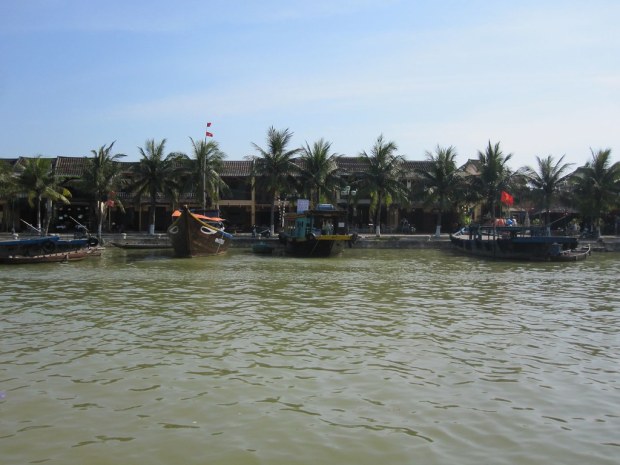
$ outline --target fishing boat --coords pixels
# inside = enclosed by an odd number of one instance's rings
[[[577,237],[551,235],[547,233],[547,228],[538,226],[510,226],[473,225],[449,236],[455,249],[470,255],[495,259],[542,261],[576,261],[585,260],[590,254],[590,247],[578,248],[579,244]]]
[[[190,257],[214,255],[224,253],[229,247],[233,238],[233,235],[224,231],[223,220],[217,217],[210,217],[193,213],[185,205],[182,210],[175,212],[172,216],[176,218],[167,231],[173,249],[176,256],[181,257]]]
[[[316,208],[294,213],[289,213],[284,216],[284,229],[279,235],[280,242],[285,245],[287,254],[304,257],[328,257],[342,253],[346,245],[352,246],[357,239],[357,235],[348,233],[346,225],[346,211],[338,210],[331,204],[319,204]]]
[[[110,242],[113,246],[124,249],[171,249],[172,245],[168,236],[159,235],[153,236],[148,235],[132,236],[127,236],[127,234],[123,234],[119,237],[116,237]]]
[[[69,239],[63,239],[58,236],[44,236],[10,240],[0,242],[0,263],[9,264],[43,263],[56,262],[64,262],[81,260],[91,255],[97,255],[98,251],[98,240],[93,237],[88,237]]]

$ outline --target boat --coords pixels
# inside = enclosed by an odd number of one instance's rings
[[[186,205],[182,210],[172,216],[176,218],[167,231],[174,253],[178,257],[190,257],[214,255],[221,254],[227,251],[233,238],[233,235],[225,231],[222,222],[221,218],[213,217],[209,217],[192,213]]]
[[[100,253],[98,247],[98,240],[93,237],[86,237],[70,239],[63,239],[58,236],[43,236],[28,238],[16,239],[0,242],[0,263],[9,264],[64,262],[81,260],[91,255],[95,256]]]
[[[131,237],[124,234],[120,237],[116,237],[109,243],[116,247],[124,249],[171,249],[172,245],[169,237],[160,235],[152,236],[145,236]]]
[[[252,245],[252,249],[253,253],[261,255],[272,255],[275,248],[274,245],[262,241]]]
[[[284,229],[279,235],[279,242],[285,245],[286,254],[304,257],[327,257],[337,255],[343,252],[345,245],[352,246],[357,239],[357,234],[349,233],[346,226],[346,211],[338,210],[331,204],[319,204],[316,208],[285,214],[284,219]]]
[[[450,235],[451,243],[456,250],[475,256],[496,259],[540,261],[576,261],[585,260],[590,254],[590,247],[578,249],[578,237],[550,235],[545,226],[510,226],[472,225]]]

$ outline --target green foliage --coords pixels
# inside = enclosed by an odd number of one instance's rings
[[[16,167],[18,175],[18,183],[21,189],[26,192],[30,207],[36,207],[37,217],[37,227],[42,234],[46,234],[51,218],[51,204],[58,201],[66,204],[70,204],[71,192],[65,187],[64,187],[54,173],[51,160],[38,157],[24,159]],[[43,200],[48,200],[48,204],[45,227],[43,229],[41,219],[42,219],[41,206]]]
[[[257,157],[251,157],[254,162],[253,167],[253,173],[258,179],[258,181],[269,194],[271,198],[271,232],[274,233],[275,223],[275,205],[281,194],[285,193],[290,190],[293,190],[296,182],[293,176],[297,171],[297,167],[293,162],[293,157],[301,151],[301,148],[291,149],[287,149],[293,135],[288,128],[283,130],[276,130],[273,126],[268,129],[267,138],[267,148],[264,149],[254,143],[252,144],[259,154]]]
[[[395,154],[398,149],[395,142],[386,142],[381,134],[377,139],[369,154],[365,151],[361,152],[360,156],[360,160],[366,165],[366,169],[360,174],[360,191],[368,197],[376,195],[376,199],[375,225],[379,226],[380,224],[382,206],[388,199],[398,201],[406,201],[408,192],[402,181],[404,178],[404,161],[403,157]],[[376,231],[380,234],[380,228]]]
[[[299,172],[300,178],[300,182],[302,189],[307,196],[315,205],[321,202],[323,199],[334,200],[334,191],[342,185],[342,180],[338,174],[338,166],[337,162],[339,155],[331,152],[331,143],[321,139],[314,143],[312,147],[307,143],[303,149],[303,153],[301,158],[302,164]]]
[[[536,198],[540,199],[541,206],[546,212],[546,224],[550,224],[550,210],[554,199],[558,192],[564,187],[569,176],[568,170],[572,164],[563,163],[564,155],[556,163],[553,156],[549,155],[544,158],[536,157],[538,164],[538,169],[536,170],[528,166],[519,171],[524,175],[528,185],[532,190]]]
[[[434,153],[430,152],[426,152],[427,159],[430,163],[428,169],[418,170],[421,177],[421,184],[423,187],[423,196],[427,204],[436,206],[438,210],[437,217],[437,224],[440,228],[441,223],[442,212],[454,206],[462,199],[465,185],[463,177],[459,171],[456,164],[456,159],[457,153],[455,148],[451,146],[447,148],[437,147]]]
[[[190,137],[192,143],[194,159],[188,161],[188,174],[187,179],[190,184],[189,188],[194,191],[197,197],[201,199],[203,210],[211,206],[219,200],[220,193],[228,189],[227,185],[223,180],[220,174],[223,167],[223,162],[227,155],[221,150],[218,143],[212,140],[208,141],[201,140],[197,142]]]
[[[595,151],[591,150],[592,158],[582,167],[577,170],[571,180],[575,198],[584,217],[591,219],[596,226],[600,228],[601,216],[614,208],[618,208],[620,192],[620,162],[611,164],[611,149]]]
[[[166,195],[173,199],[173,203],[177,203],[181,191],[184,162],[188,157],[180,153],[172,153],[165,155],[165,148],[166,138],[156,144],[154,138],[146,141],[144,149],[140,146],[139,150],[142,157],[137,165],[134,164],[133,181],[129,189],[138,194],[138,198],[144,195],[150,199],[150,230],[154,232],[155,220],[155,211],[158,194]]]
[[[485,152],[478,151],[478,159],[480,166],[480,174],[473,179],[473,188],[478,191],[481,196],[488,204],[491,215],[494,216],[495,207],[500,198],[501,191],[509,189],[512,173],[506,163],[512,158],[512,154],[504,155],[500,147],[499,142],[494,145],[489,141]]]

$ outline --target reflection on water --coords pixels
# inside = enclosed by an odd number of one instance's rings
[[[0,268],[2,332],[0,367],[0,446],[3,464],[43,463],[136,464],[304,464],[515,463],[616,464],[620,449],[618,366],[620,350],[617,278],[620,267],[617,254],[600,254],[585,262],[568,264],[489,263],[434,250],[349,250],[340,258],[310,260],[256,256],[235,249],[225,256],[186,260],[170,258],[166,253],[132,252],[111,249],[99,261]]]

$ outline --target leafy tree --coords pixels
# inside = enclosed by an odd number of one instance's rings
[[[127,155],[121,154],[111,154],[115,141],[107,146],[103,145],[97,150],[91,150],[93,157],[88,159],[88,164],[81,178],[77,183],[80,189],[90,195],[95,205],[95,210],[97,221],[97,237],[101,240],[103,222],[107,215],[110,207],[117,206],[124,210],[122,202],[115,196],[114,192],[123,185],[124,181],[122,174],[123,167],[118,161]]]
[[[196,195],[201,198],[203,212],[214,203],[218,201],[220,192],[229,188],[220,175],[226,154],[220,150],[219,145],[216,141],[205,141],[201,140],[197,142],[190,137],[192,143],[194,154],[194,160],[190,160],[192,168],[190,171],[189,179],[195,190]]]
[[[254,143],[252,144],[260,156],[253,158],[254,162],[254,173],[262,183],[271,198],[270,227],[272,236],[275,232],[275,209],[276,203],[280,196],[293,186],[295,182],[293,175],[297,171],[297,167],[293,162],[293,157],[302,150],[299,148],[287,150],[287,147],[292,139],[293,133],[288,128],[283,130],[276,130],[273,126],[268,129],[267,138],[267,148],[264,149]]]
[[[134,165],[133,173],[134,177],[130,189],[140,197],[147,194],[149,201],[149,216],[150,220],[149,229],[149,234],[153,235],[155,231],[155,224],[157,196],[161,194],[172,197],[173,201],[178,198],[181,185],[180,177],[182,170],[182,161],[188,159],[185,155],[175,152],[164,155],[166,139],[163,139],[160,143],[156,143],[154,139],[146,140],[145,148],[139,147],[141,158],[138,164]]]
[[[611,149],[601,150],[594,152],[591,148],[592,159],[582,167],[578,168],[572,180],[574,184],[574,193],[584,216],[592,218],[598,236],[600,236],[601,220],[602,215],[618,204],[620,192],[620,162],[611,164]]]
[[[441,232],[442,213],[455,204],[462,192],[463,179],[456,165],[456,159],[457,153],[455,148],[451,146],[447,148],[437,147],[434,153],[430,152],[426,152],[426,156],[429,163],[428,168],[419,170],[422,180],[425,192],[424,193],[428,203],[436,205],[437,209],[437,215],[436,236],[439,237]]]
[[[13,205],[19,190],[16,177],[12,166],[6,160],[0,160],[0,197],[11,201],[11,207],[7,214],[3,219],[7,228],[9,223],[12,223],[12,227],[14,228],[14,210]]]
[[[563,163],[564,155],[556,163],[553,156],[549,155],[544,158],[536,157],[538,165],[537,171],[531,167],[527,166],[520,170],[525,176],[529,185],[541,200],[542,206],[546,213],[546,224],[548,228],[550,224],[550,212],[551,206],[556,195],[565,183],[569,175],[565,172],[570,168],[571,164],[567,163]]]
[[[402,181],[403,177],[403,169],[404,161],[403,157],[395,154],[398,149],[395,142],[385,142],[382,134],[377,139],[369,155],[366,151],[360,152],[360,159],[366,165],[366,169],[361,175],[360,181],[362,190],[367,194],[374,198],[376,204],[375,215],[376,235],[380,236],[381,233],[380,224],[382,205],[394,199],[406,199],[407,195],[407,190]]]
[[[504,155],[500,147],[499,142],[494,145],[489,142],[485,152],[478,151],[478,158],[480,165],[480,171],[479,176],[475,177],[473,181],[475,187],[489,206],[491,217],[495,219],[495,210],[496,204],[499,200],[501,191],[508,189],[512,173],[506,163],[512,158],[512,154]]]
[[[18,182],[21,188],[27,192],[29,206],[36,207],[37,219],[37,228],[42,236],[47,234],[51,217],[53,202],[59,201],[69,205],[70,202],[71,192],[65,187],[61,185],[54,173],[51,160],[42,158],[39,156],[32,158],[26,158],[16,166],[18,174]],[[41,209],[43,200],[46,200],[46,220],[42,228],[42,216]]]
[[[303,149],[303,153],[301,158],[302,162],[300,170],[300,181],[303,188],[308,194],[308,197],[316,206],[325,196],[333,201],[333,191],[341,184],[341,180],[338,174],[338,166],[337,162],[339,155],[331,153],[331,143],[321,139],[310,146],[307,142]]]

